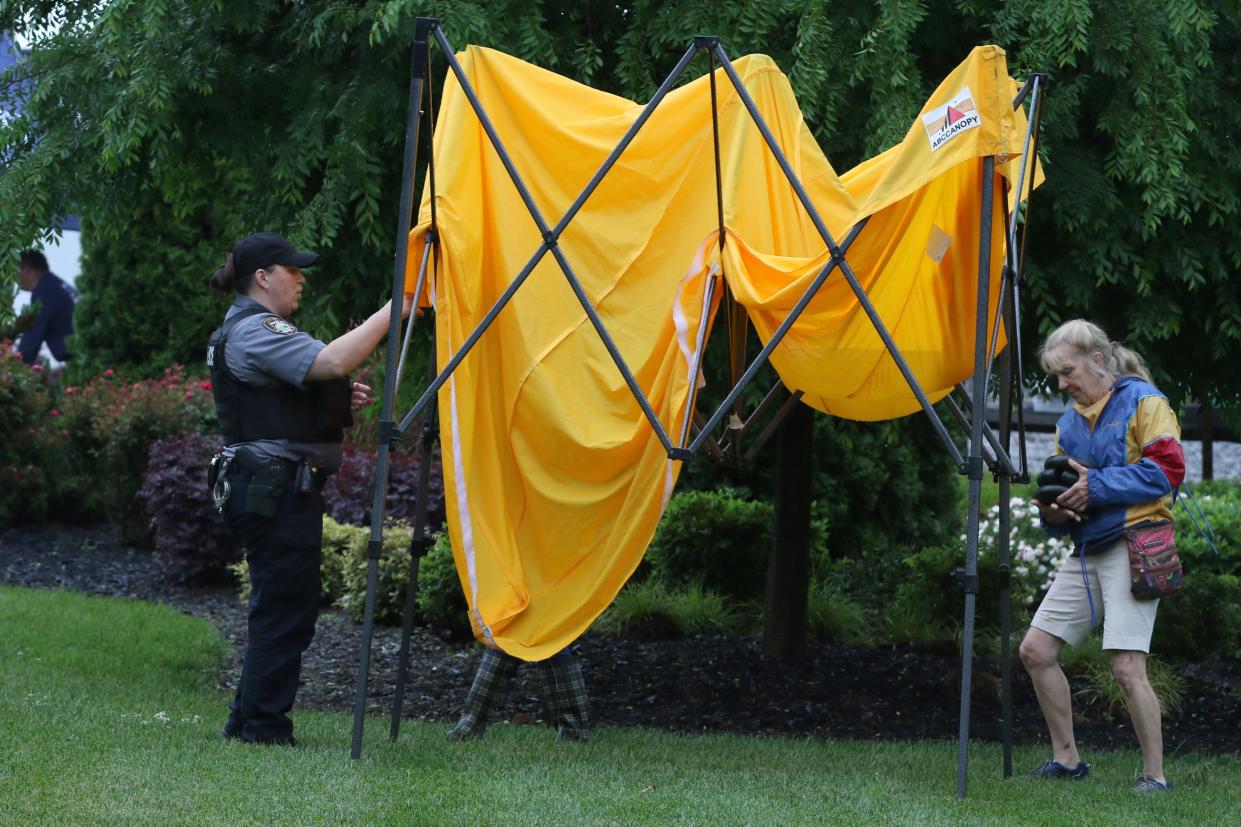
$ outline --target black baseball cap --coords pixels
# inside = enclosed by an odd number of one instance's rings
[[[251,274],[256,270],[278,265],[289,267],[307,267],[316,263],[319,257],[317,253],[298,251],[285,237],[273,232],[258,232],[250,234],[236,243],[233,253],[233,262],[234,272],[239,276]]]

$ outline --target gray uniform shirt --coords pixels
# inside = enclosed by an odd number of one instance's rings
[[[327,344],[300,330],[286,318],[269,312],[252,315],[239,321],[229,333],[223,357],[228,368],[239,381],[256,386],[273,386],[286,383],[302,389],[309,367]],[[295,461],[305,459],[329,472],[338,470],[341,460],[340,444],[295,442],[285,439],[255,441],[227,446],[224,453],[231,457],[239,445],[247,445],[262,457],[275,457]],[[251,308],[267,308],[248,296],[239,295],[226,314],[225,320],[242,311]]]

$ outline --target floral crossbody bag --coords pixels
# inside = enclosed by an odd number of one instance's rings
[[[1173,522],[1165,520],[1140,523],[1125,530],[1131,574],[1131,591],[1136,599],[1147,600],[1169,596],[1179,591],[1184,586],[1184,573],[1182,563],[1177,552]],[[1210,547],[1218,554],[1214,533],[1206,516],[1187,484],[1183,483],[1188,498],[1182,501],[1189,516]],[[1179,486],[1173,500],[1179,497]]]

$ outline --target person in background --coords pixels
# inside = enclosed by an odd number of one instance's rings
[[[348,332],[326,344],[298,328],[290,318],[298,308],[306,279],[301,269],[316,263],[319,254],[300,251],[278,233],[260,232],[242,238],[211,279],[212,287],[237,294],[222,323],[208,341],[208,359],[216,408],[227,447],[213,461],[208,484],[236,542],[244,549],[251,583],[247,644],[238,688],[221,736],[250,743],[294,745],[293,723],[288,716],[298,688],[302,656],[313,638],[321,599],[321,555],[324,506],[321,490],[329,474],[340,468],[343,430],[352,424],[351,411],[371,402],[369,387],[347,378],[388,334],[390,303]],[[409,315],[411,300],[406,296],[402,314]]]
[[[1112,671],[1124,696],[1143,757],[1143,772],[1133,788],[1140,792],[1162,792],[1172,787],[1164,775],[1160,704],[1147,676],[1146,664],[1159,600],[1138,600],[1132,593],[1126,529],[1145,524],[1172,520],[1173,491],[1182,483],[1185,471],[1179,425],[1165,397],[1152,383],[1144,362],[1136,353],[1110,340],[1098,326],[1080,319],[1064,323],[1050,334],[1040,349],[1041,366],[1075,402],[1057,422],[1056,453],[1066,455],[1079,479],[1049,506],[1035,500],[1046,530],[1053,535],[1070,534],[1076,548],[1057,573],[1020,646],[1020,657],[1032,680],[1051,737],[1053,756],[1029,774],[1034,778],[1082,780],[1089,775],[1089,766],[1079,755],[1074,736],[1070,687],[1057,659],[1064,644],[1079,645],[1102,619],[1102,648],[1109,653]]]
[[[18,279],[21,289],[30,291],[32,305],[37,304],[38,312],[30,328],[22,334],[18,347],[21,359],[27,364],[34,364],[38,357],[42,346],[45,342],[55,358],[63,362],[68,361],[71,355],[65,340],[73,333],[73,313],[77,296],[73,289],[49,270],[47,259],[42,252],[30,250],[21,253]]]

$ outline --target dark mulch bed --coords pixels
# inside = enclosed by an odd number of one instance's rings
[[[805,663],[783,665],[765,658],[756,639],[701,635],[676,641],[632,642],[587,635],[578,645],[586,666],[594,723],[605,726],[639,726],[686,732],[707,731],[840,738],[953,739],[959,730],[960,658],[952,652],[912,651],[908,648],[812,645]],[[232,644],[232,653],[220,676],[220,687],[235,688],[245,636],[244,609],[231,588],[197,589],[174,585],[172,563],[150,553],[120,548],[106,527],[41,526],[0,529],[0,584],[57,588],[162,602],[215,624]],[[1182,715],[1164,723],[1167,752],[1241,753],[1241,663],[1232,661],[1190,665]],[[407,717],[448,722],[460,708],[480,647],[444,640],[427,629],[415,629],[404,709]],[[361,626],[342,613],[325,609],[304,664],[299,705],[347,712],[353,708]],[[388,713],[394,691],[400,635],[396,628],[375,628],[368,701],[371,712]],[[995,741],[1001,739],[1000,681],[993,667],[978,662],[974,669],[971,737]],[[1125,720],[1106,721],[1100,710],[1078,709],[1077,733],[1081,748],[1130,748],[1137,745]],[[1014,670],[1014,725],[1017,744],[1043,744],[1046,736],[1033,693],[1019,665]],[[497,718],[522,723],[537,720],[540,694],[535,669],[522,669]]]

